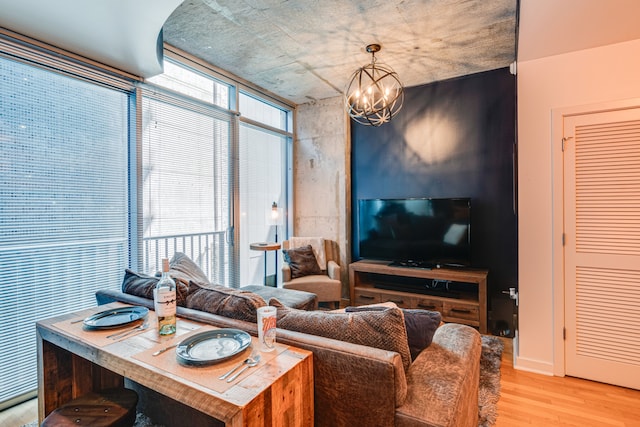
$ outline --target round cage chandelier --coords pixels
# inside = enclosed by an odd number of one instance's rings
[[[379,126],[390,121],[401,110],[404,99],[404,90],[396,72],[389,67],[376,64],[375,53],[381,50],[381,46],[377,44],[371,44],[366,47],[366,51],[372,54],[371,63],[356,70],[351,77],[344,93],[345,104],[349,116],[362,125]]]

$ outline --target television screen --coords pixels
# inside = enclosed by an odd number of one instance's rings
[[[438,266],[471,266],[471,211],[470,198],[424,199],[360,199],[358,206],[358,246],[360,258],[392,261],[397,265],[402,265],[431,268]]]

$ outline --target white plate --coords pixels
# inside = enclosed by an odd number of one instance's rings
[[[227,328],[202,332],[194,335],[180,342],[176,348],[176,355],[179,362],[188,365],[206,365],[218,363],[228,359],[240,353],[250,346],[251,342],[251,338],[249,334],[240,330]]]

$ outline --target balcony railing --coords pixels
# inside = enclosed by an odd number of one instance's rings
[[[161,262],[163,258],[171,258],[176,251],[184,253],[196,262],[212,283],[221,284],[227,286],[231,285],[230,275],[231,247],[226,241],[224,231],[148,237],[143,238],[143,271],[152,274],[161,270]]]

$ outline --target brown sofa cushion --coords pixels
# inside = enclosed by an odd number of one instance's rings
[[[224,286],[198,282],[192,280],[189,285],[190,291],[186,299],[186,307],[203,311],[235,319],[251,322],[257,322],[257,308],[266,305],[265,301],[258,295],[250,292],[224,287]]]
[[[366,311],[354,313],[344,313],[320,311],[303,311],[286,307],[273,297],[268,304],[278,308],[277,315],[277,327],[285,329],[372,347],[399,353],[403,362],[403,366],[406,372],[411,364],[411,357],[409,349],[402,311],[397,308],[390,308],[380,311]]]
[[[419,309],[402,309],[410,352],[412,361],[419,355],[421,351],[428,347],[431,343],[436,330],[440,326],[441,320],[441,312]],[[378,311],[384,310],[387,308],[382,306],[370,305],[371,306],[350,307],[346,307],[345,312]]]
[[[291,271],[291,278],[293,279],[310,275],[315,275],[322,274],[322,271],[319,266],[311,245],[308,245],[303,247],[290,249],[282,249],[284,259],[290,267]]]
[[[122,286],[122,292],[153,300],[153,291],[159,279],[157,276],[151,276],[136,272],[126,268]],[[185,306],[187,294],[189,290],[188,285],[180,282],[176,282],[176,293],[177,305],[181,306]]]

